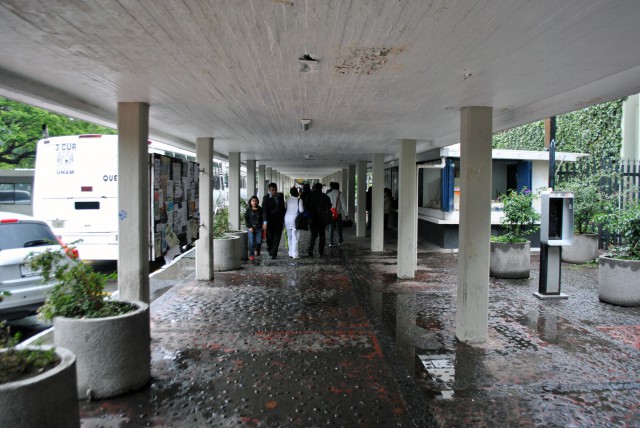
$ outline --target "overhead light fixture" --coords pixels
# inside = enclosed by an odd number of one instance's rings
[[[302,119],[300,120],[302,127],[302,129],[305,131],[309,130],[311,122],[311,119]]]

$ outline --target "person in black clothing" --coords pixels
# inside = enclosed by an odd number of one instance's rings
[[[310,214],[310,229],[311,237],[308,252],[309,257],[313,257],[313,251],[316,239],[319,235],[319,244],[318,248],[320,257],[324,256],[324,251],[326,239],[325,231],[326,225],[323,216],[323,211],[329,210],[331,207],[331,201],[329,197],[322,192],[322,183],[316,183],[304,202],[306,208]]]
[[[255,255],[259,256],[261,255],[262,233],[263,228],[266,228],[266,224],[263,219],[263,211],[259,204],[259,199],[255,195],[250,198],[248,206],[244,216],[246,226],[248,230],[248,240],[249,260],[253,261],[255,260],[254,251],[255,248]]]
[[[286,210],[284,202],[284,194],[278,192],[276,183],[271,183],[268,185],[269,193],[264,196],[262,205],[263,209],[263,218],[266,222],[267,231],[266,236],[267,246],[271,259],[276,259],[284,225],[284,218]]]

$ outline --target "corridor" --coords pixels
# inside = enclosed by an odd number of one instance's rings
[[[150,426],[193,427],[226,426],[366,426],[370,427],[477,426],[638,426],[640,422],[640,308],[621,308],[600,303],[597,298],[597,267],[563,265],[563,291],[570,299],[552,302],[533,298],[538,285],[538,256],[532,256],[532,277],[528,280],[491,280],[489,339],[484,345],[470,346],[458,342],[454,335],[457,255],[420,246],[418,271],[414,280],[396,279],[395,236],[387,236],[383,253],[371,253],[369,238],[355,238],[353,229],[346,229],[345,246],[328,248],[324,258],[289,260],[282,245],[278,259],[243,263],[241,271],[216,273],[214,282],[195,282],[191,262],[184,271],[185,279],[152,303],[152,379],[149,387],[124,397],[81,403],[82,427]]]

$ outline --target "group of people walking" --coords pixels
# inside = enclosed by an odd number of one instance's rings
[[[296,260],[300,257],[298,246],[300,230],[296,228],[296,218],[300,215],[307,215],[311,236],[306,255],[313,257],[316,240],[318,240],[318,254],[323,257],[326,243],[326,230],[328,225],[329,233],[329,246],[343,244],[342,221],[348,218],[348,213],[343,196],[339,189],[339,183],[332,182],[329,189],[324,194],[322,183],[316,183],[312,188],[306,183],[302,188],[302,193],[296,186],[290,189],[290,196],[285,200],[284,194],[278,191],[277,185],[273,183],[268,184],[268,192],[263,198],[261,207],[257,196],[252,196],[244,216],[246,226],[248,230],[248,242],[249,260],[254,261],[256,256],[260,256],[263,237],[266,238],[266,243],[270,259],[276,259],[282,234],[285,227],[288,241],[288,256]],[[329,220],[329,213],[335,210],[333,217]]]

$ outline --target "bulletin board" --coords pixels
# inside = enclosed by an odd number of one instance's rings
[[[150,206],[150,225],[152,225],[150,237],[150,260],[156,260],[162,257],[168,262],[188,248],[198,239],[199,227],[198,196],[199,184],[198,163],[155,153],[149,155],[150,161],[150,183],[152,188]]]

